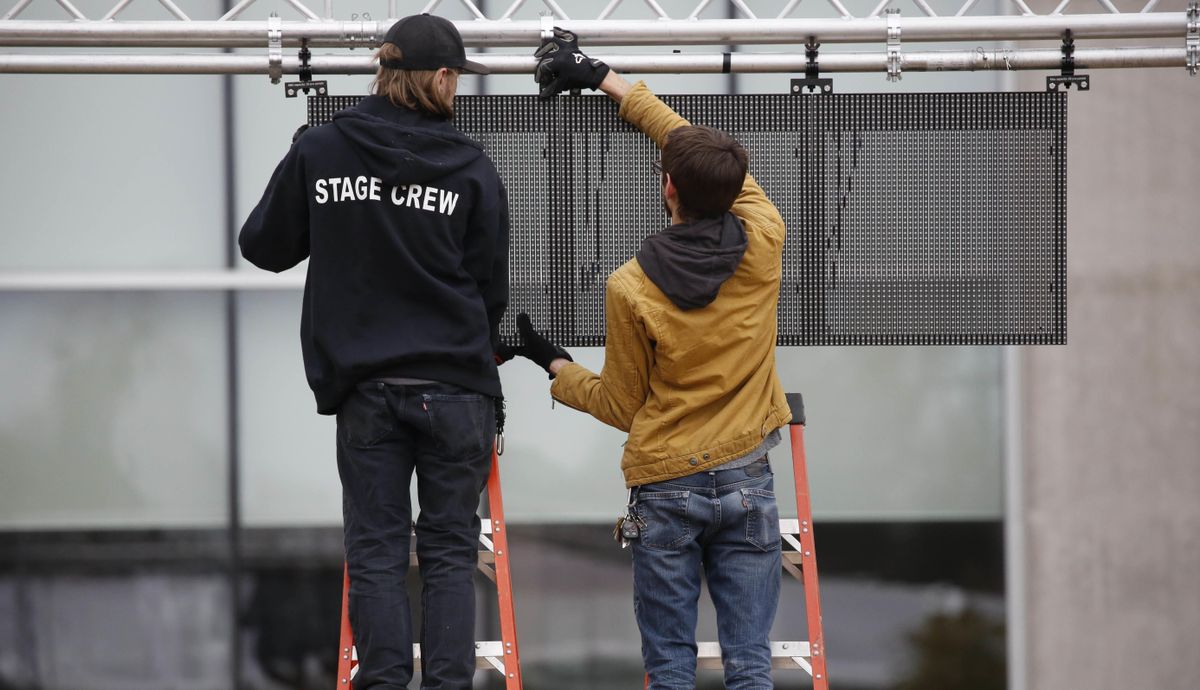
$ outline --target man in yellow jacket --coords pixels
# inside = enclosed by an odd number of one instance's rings
[[[635,611],[651,690],[690,690],[695,687],[697,605],[703,571],[716,611],[727,690],[772,688],[769,636],[779,595],[781,563],[779,525],[768,451],[780,442],[779,430],[791,417],[775,368],[776,318],[786,228],[778,211],[747,171],[747,153],[726,133],[689,124],[640,83],[632,86],[601,62],[580,53],[574,35],[558,30],[539,50],[538,80],[545,98],[570,88],[599,88],[620,104],[619,115],[653,139],[661,150],[661,189],[672,225],[645,239],[636,256],[610,275],[606,285],[606,346],[604,367],[598,375],[571,361],[568,354],[535,331],[526,314],[517,318],[522,341],[519,352],[545,368],[554,379],[550,393],[557,400],[628,433],[621,466],[632,497],[621,531],[633,548]]]

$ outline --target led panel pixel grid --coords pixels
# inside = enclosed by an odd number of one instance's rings
[[[750,171],[783,214],[788,229],[778,316],[780,345],[1055,344],[1066,343],[1066,95],[1059,92],[663,96],[663,100],[692,122],[717,127],[736,137],[750,152]],[[459,96],[455,124],[484,146],[508,188],[511,212],[510,308],[500,331],[513,334],[515,313],[528,311],[536,326],[565,347],[604,344],[604,279],[634,255],[643,238],[668,224],[651,164],[658,154],[653,142],[618,117],[616,105],[604,96],[562,96],[546,103],[531,96]],[[322,124],[361,96],[309,97],[309,124]]]

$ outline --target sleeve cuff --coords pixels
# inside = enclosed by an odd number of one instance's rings
[[[653,95],[643,80],[639,80],[622,99],[619,108],[618,113],[621,118],[632,123],[636,114],[630,111],[635,109],[637,105],[634,101],[640,101],[647,94]]]

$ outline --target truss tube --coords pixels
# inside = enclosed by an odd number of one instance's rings
[[[72,22],[11,20],[0,22],[0,46],[115,47],[267,47],[267,21],[178,21]],[[376,47],[390,24],[371,21],[305,21],[301,22],[281,22],[285,46],[299,46],[301,39],[308,39],[311,47]]]
[[[0,21],[7,21],[19,15],[24,9],[27,6],[33,1],[31,0],[20,0],[17,4],[13,6],[10,10],[0,17]]]
[[[955,16],[963,16],[976,4],[977,0],[967,0],[958,11]],[[1064,1],[1068,2],[1071,0],[1066,0]],[[1051,14],[1058,14],[1055,12]]]
[[[159,0],[160,3],[179,20],[187,22],[192,20],[171,0]]]
[[[843,19],[851,19],[853,16],[845,6],[838,0],[829,0],[831,4]],[[786,6],[785,11],[781,11],[780,17],[784,17],[788,15],[792,8]]]
[[[582,36],[589,46],[802,44],[812,35],[821,43],[882,42],[887,41],[887,19],[879,17],[847,19],[629,20],[563,20],[556,22]],[[910,17],[901,19],[905,44],[922,41],[987,41],[1058,40],[1068,28],[1078,40],[1108,38],[1179,38],[1185,34],[1187,23],[1185,12],[1164,13],[1036,16],[944,17]],[[0,46],[229,47],[261,47],[266,44],[267,21],[122,22],[0,20]],[[303,21],[283,23],[284,44],[291,46],[306,38],[313,47],[376,47],[390,24],[386,22]],[[541,23],[536,21],[496,21],[472,20],[456,22],[466,44],[477,47],[534,46],[540,43]]]
[[[56,0],[58,4],[74,16],[77,20],[88,21],[88,18],[79,10],[67,0]]]
[[[222,22],[235,19],[239,16],[255,2],[255,0],[242,0],[232,7],[216,21]]]
[[[1012,0],[1021,10],[1023,16],[1034,16],[1035,14],[1032,10],[1023,0]]]
[[[316,21],[320,20],[320,17],[313,12],[304,4],[298,0],[287,0],[288,3],[299,12],[307,17],[309,20]],[[166,0],[161,0],[165,2]]]
[[[120,0],[120,2],[116,5],[103,17],[101,21],[111,20],[133,1],[131,0]]]
[[[181,290],[185,291],[262,290],[290,290],[303,288],[304,274],[257,275],[252,271],[222,270],[204,271],[161,272],[152,271],[0,272],[0,292],[89,291],[103,290],[116,291],[144,291]]]
[[[213,54],[197,55],[0,55],[0,73],[91,74],[268,74],[269,60],[266,55]],[[1062,61],[1059,50],[976,50],[954,51],[905,52],[904,71],[1058,70]],[[1074,55],[1077,69],[1103,69],[1165,67],[1183,68],[1187,62],[1185,48],[1123,48],[1119,49],[1077,49]],[[725,71],[723,54],[695,55],[660,54],[650,55],[596,55],[622,73],[720,73]],[[807,61],[803,54],[775,54],[733,53],[727,70],[736,73],[803,73]],[[868,53],[823,53],[820,62],[821,73],[887,72],[887,57],[883,51]],[[377,68],[369,55],[355,56],[314,56],[310,62],[314,74],[371,74]],[[536,64],[531,57],[489,54],[476,57],[496,74],[531,74]],[[300,62],[296,56],[284,56],[282,66],[284,74],[299,74]]]

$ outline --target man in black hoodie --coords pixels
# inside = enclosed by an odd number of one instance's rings
[[[474,576],[481,523],[475,512],[489,472],[500,383],[497,370],[498,324],[507,305],[508,208],[504,187],[482,147],[452,126],[453,102],[459,72],[487,73],[486,67],[466,60],[462,40],[452,22],[425,14],[407,17],[392,25],[378,54],[380,65],[371,94],[357,106],[335,114],[332,123],[304,131],[276,169],[263,195],[238,237],[243,256],[261,268],[279,272],[309,258],[300,339],[306,372],[320,414],[337,414],[337,458],[342,483],[346,558],[350,578],[349,613],[359,659],[355,690],[405,689],[413,676],[412,634],[406,585],[411,531],[410,481],[415,471],[421,511],[415,527],[423,588],[422,688],[462,690],[471,687],[474,668]]]

